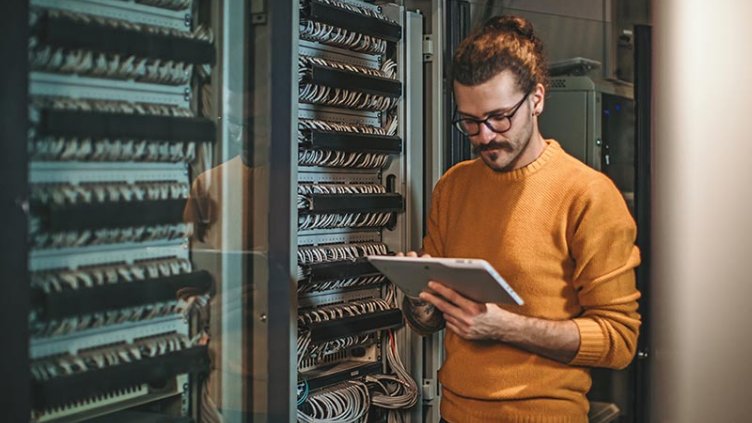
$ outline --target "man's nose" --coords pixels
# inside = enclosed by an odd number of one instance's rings
[[[497,134],[488,127],[484,122],[479,125],[479,132],[475,137],[477,141],[481,144],[487,144],[495,139]]]

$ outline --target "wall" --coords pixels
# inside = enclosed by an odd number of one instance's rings
[[[749,117],[752,110],[752,61],[748,44],[752,37],[752,3],[729,0],[662,0],[655,2],[654,63],[654,208],[653,305],[655,336],[653,342],[655,400],[653,422],[748,422],[752,415],[752,359],[752,337],[747,326],[752,319],[750,271],[749,264],[752,253],[752,221],[749,217],[752,204],[752,168],[749,164],[752,148],[749,138]]]

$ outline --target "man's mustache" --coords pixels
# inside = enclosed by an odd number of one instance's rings
[[[472,150],[474,154],[478,154],[484,151],[488,150],[497,149],[501,149],[512,150],[513,148],[511,144],[507,142],[493,141],[483,145],[474,146]]]

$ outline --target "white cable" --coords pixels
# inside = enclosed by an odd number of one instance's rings
[[[386,60],[379,70],[362,66],[358,66],[333,60],[303,55],[300,55],[298,59],[299,73],[299,77],[310,73],[310,68],[314,65],[360,74],[395,80],[397,80],[396,75],[396,63],[390,59]]]
[[[67,18],[81,24],[93,24],[111,27],[112,28],[143,32],[151,34],[169,37],[191,39],[212,43],[214,38],[211,30],[205,27],[200,25],[192,31],[185,31],[159,26],[135,23],[128,21],[67,11],[49,9],[45,12],[52,18]]]
[[[318,22],[311,21],[301,17],[300,26],[300,37],[305,40],[314,41],[338,47],[360,52],[382,55],[386,53],[386,41],[378,38],[353,32],[340,28]]]
[[[366,420],[371,400],[368,388],[364,383],[356,381],[347,381],[339,385],[310,394],[306,401],[297,411],[298,422],[309,423],[335,423],[360,422]]]

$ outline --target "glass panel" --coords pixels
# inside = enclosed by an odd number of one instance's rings
[[[30,357],[33,389],[32,421],[82,421],[237,422],[250,420],[253,339],[249,318],[253,309],[252,258],[267,251],[266,210],[261,206],[268,193],[267,179],[249,166],[248,129],[248,49],[249,15],[242,2],[216,2],[208,0],[30,0],[29,79],[29,134],[31,215],[29,268],[32,293]],[[261,121],[269,112],[261,106],[256,112]]]

